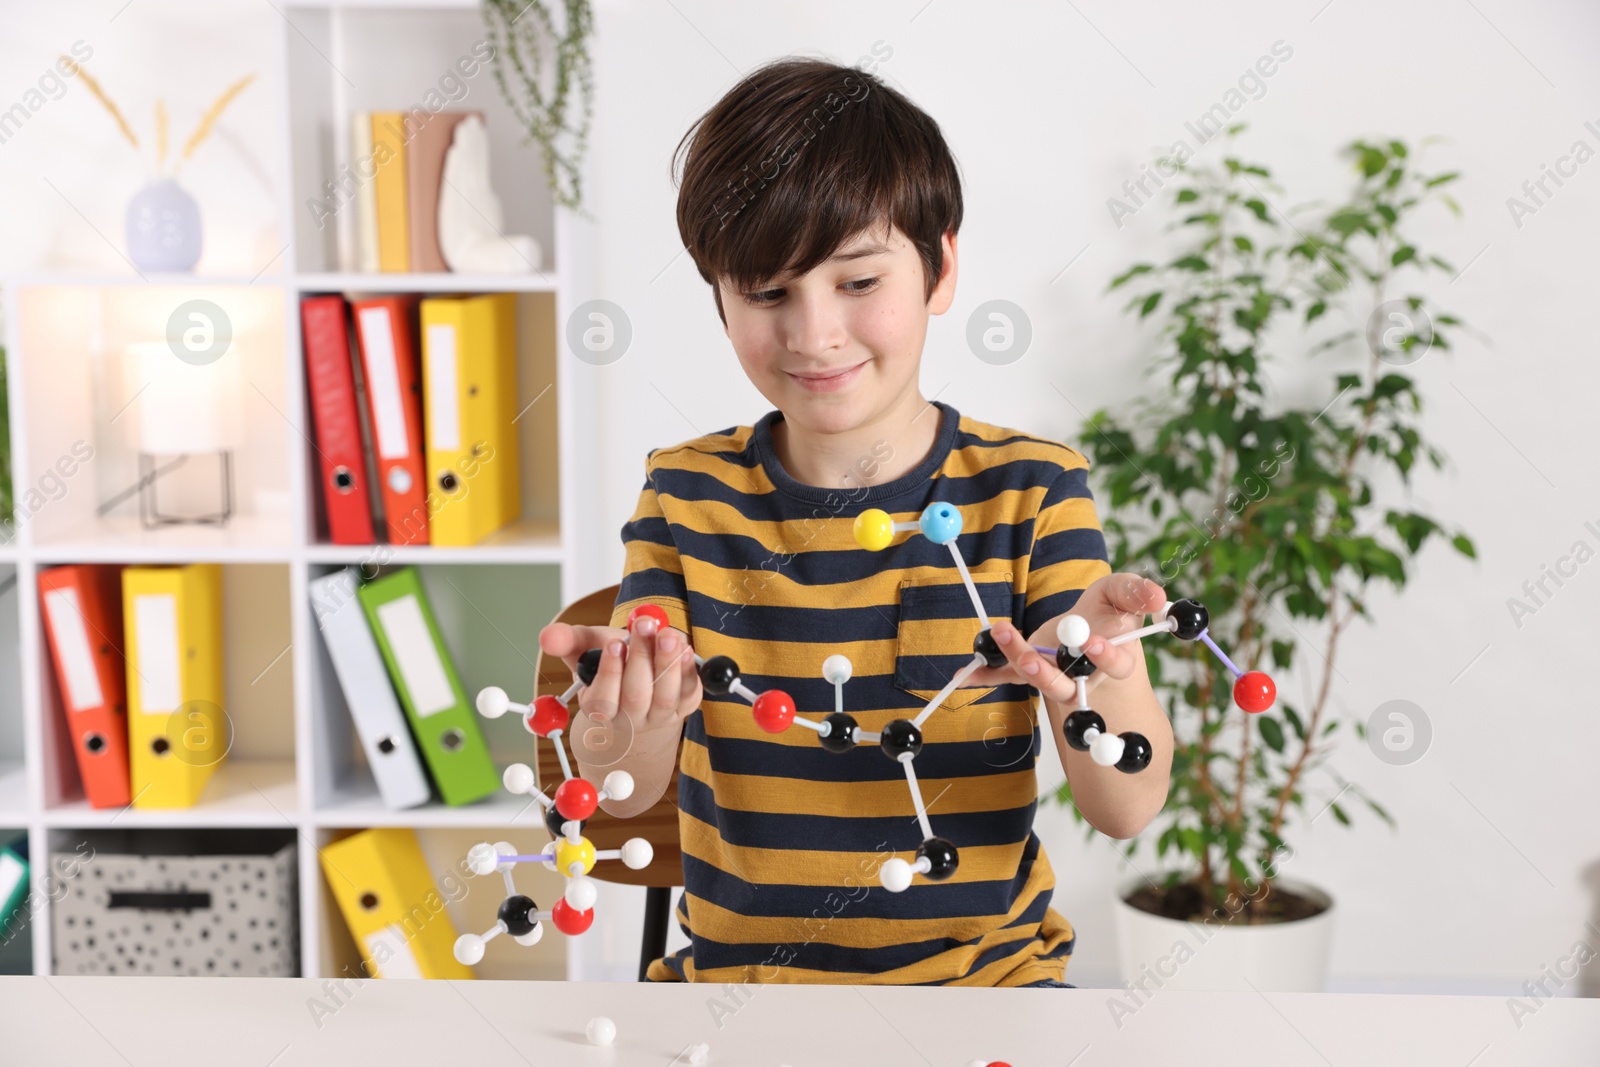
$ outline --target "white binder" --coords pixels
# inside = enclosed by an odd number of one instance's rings
[[[391,680],[357,596],[354,571],[346,568],[310,582],[311,602],[345,699],[385,805],[396,810],[414,807],[430,800],[431,791],[411,731],[392,688]]]

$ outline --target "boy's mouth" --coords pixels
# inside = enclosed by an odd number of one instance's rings
[[[855,365],[838,370],[819,374],[799,374],[791,372],[784,372],[803,388],[812,391],[822,392],[840,389],[853,380],[860,368],[866,365],[864,361]]]

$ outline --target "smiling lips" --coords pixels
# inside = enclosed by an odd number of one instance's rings
[[[865,364],[861,363],[826,375],[804,375],[787,372],[790,377],[804,388],[814,392],[827,392],[839,390],[850,383]]]

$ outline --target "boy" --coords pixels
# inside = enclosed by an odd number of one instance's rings
[[[621,817],[653,804],[681,755],[679,796],[685,891],[676,914],[691,946],[650,964],[649,980],[1061,986],[1075,932],[1049,905],[1055,878],[1032,827],[1037,794],[1033,687],[1045,696],[1053,742],[1085,818],[1117,839],[1140,833],[1166,801],[1173,745],[1170,725],[1149,684],[1139,641],[1111,647],[1103,638],[1134,629],[1164,604],[1163,588],[1135,574],[1111,575],[1081,453],[1063,445],[973,420],[919,393],[918,372],[928,319],[952,304],[962,203],[957,169],[934,121],[872,75],[821,61],[785,59],[750,74],[691,128],[678,208],[679,229],[713,296],[742,369],[776,409],[757,422],[651,452],[637,511],[623,530],[627,564],[611,627],[546,626],[540,645],[572,665],[587,648],[604,649],[595,679],[579,700],[590,719],[627,726],[627,756],[588,775],[626,768],[640,784],[632,804],[607,806]],[[834,755],[808,730],[762,733],[739,697],[706,698],[693,656],[731,655],[751,690],[784,689],[814,721],[834,709],[834,688],[821,678],[822,660],[838,652],[853,662],[844,707],[866,731],[917,713],[970,657],[980,623],[947,549],[913,533],[875,554],[856,545],[853,518],[870,507],[906,522],[936,500],[957,505],[965,521],[959,544],[1008,665],[980,669],[927,720],[916,768],[935,833],[960,849],[952,877],[889,893],[876,872],[891,855],[911,860],[922,839],[901,766],[867,743]],[[1133,775],[1097,765],[1062,740],[1075,684],[1029,645],[1056,646],[1055,624],[1071,609],[1091,622],[1092,703],[1113,732],[1140,731],[1155,750],[1149,768]],[[623,656],[626,619],[642,603],[664,608],[671,627],[640,621]]]

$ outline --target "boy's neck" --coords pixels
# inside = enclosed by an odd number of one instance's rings
[[[818,433],[791,421],[787,416],[772,423],[771,434],[775,454],[785,471],[799,483],[817,487],[833,488],[875,485],[893,481],[914,469],[928,457],[938,437],[942,416],[940,409],[922,397],[919,390],[911,390],[906,399],[870,422],[843,433]]]

